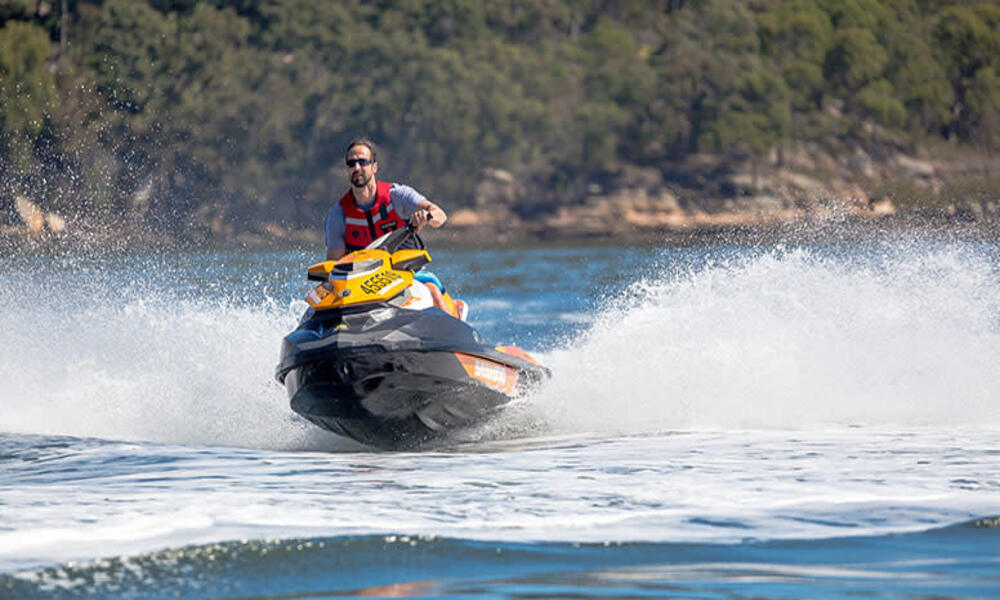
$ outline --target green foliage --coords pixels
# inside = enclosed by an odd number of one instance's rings
[[[908,128],[912,131],[938,132],[949,120],[954,94],[943,67],[934,57],[934,49],[926,40],[930,38],[929,25],[921,20],[916,13],[904,13],[895,27],[887,49],[891,58],[885,70],[885,77],[893,86],[895,98],[903,105],[905,118]]]
[[[173,55],[176,48],[176,24],[146,4],[127,0],[108,0],[101,8],[96,25],[88,66],[96,73],[99,90],[115,110],[131,113],[141,113],[153,97],[161,91],[157,84],[162,79],[168,58]]]
[[[906,110],[901,101],[896,98],[892,85],[884,78],[870,83],[858,91],[855,97],[858,107],[877,122],[884,125],[892,127],[901,125],[905,121]]]
[[[888,62],[888,56],[871,31],[854,27],[840,30],[835,34],[825,59],[824,68],[825,77],[837,88],[851,92],[862,88],[878,78]]]
[[[36,3],[32,0],[0,0],[0,24],[12,19],[23,20],[29,19],[34,11]]]
[[[976,4],[968,6],[952,6],[942,11],[936,22],[934,33],[944,59],[944,67],[954,93],[953,116],[948,130],[962,138],[982,138],[979,127],[995,120],[993,114],[998,89],[995,85],[995,73],[1000,64],[1000,7],[990,4]],[[993,141],[988,134],[985,142],[992,147]]]
[[[541,205],[579,200],[589,186],[635,164],[668,175],[695,152],[755,162],[789,140],[918,139],[942,136],[992,151],[1000,141],[1000,6],[976,0],[718,0],[651,2],[636,0],[361,0],[353,2],[294,0],[76,0],[69,3],[68,53],[58,56],[60,19],[50,6],[24,0],[0,0],[0,176],[8,182],[55,181],[38,201],[185,230],[193,214],[235,223],[270,221],[316,227],[330,202],[347,187],[341,161],[346,141],[362,134],[381,143],[381,176],[412,184],[450,208],[469,204],[484,168],[502,168],[515,173]]]
[[[1000,88],[1000,78],[996,71],[996,67],[985,67],[977,70],[969,83],[966,92],[966,98],[969,114],[975,115],[972,139],[980,143],[991,151],[995,150],[1000,143],[1000,96],[997,92]]]
[[[985,4],[969,6],[954,6],[943,11],[938,20],[935,30],[935,35],[946,55],[946,65],[952,76],[972,76],[978,69],[995,63],[1000,52],[1000,7]]]
[[[45,66],[50,50],[49,38],[45,31],[38,27],[24,22],[10,21],[0,29],[0,167],[4,166],[4,156],[19,170],[28,169],[33,162],[33,150],[36,139],[42,131],[50,111],[54,110],[57,99],[54,78]]]

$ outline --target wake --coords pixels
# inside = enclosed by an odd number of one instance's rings
[[[997,257],[981,247],[913,247],[908,245],[882,248],[865,256],[839,256],[828,251],[777,248],[754,256],[733,258],[689,268],[663,265],[658,276],[638,281],[602,309],[593,326],[567,347],[552,352],[545,358],[556,377],[535,403],[537,416],[555,431],[584,431],[614,434],[693,429],[789,429],[854,426],[883,427],[994,427],[1000,424],[1000,401],[995,378],[1000,359],[1000,280]]]

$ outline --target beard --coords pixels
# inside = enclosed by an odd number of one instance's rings
[[[373,176],[374,175],[366,175],[360,171],[359,173],[353,174],[351,178],[351,182],[354,187],[361,188],[367,185]]]

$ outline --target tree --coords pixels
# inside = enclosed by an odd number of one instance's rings
[[[1000,59],[1000,7],[986,4],[978,4],[973,6],[955,6],[947,8],[939,15],[934,30],[934,36],[944,60],[945,69],[954,93],[953,117],[948,127],[948,132],[966,140],[971,139],[983,116],[978,110],[990,111],[995,102],[993,97],[1000,94],[1000,90],[988,87]]]
[[[14,169],[8,175],[29,170],[35,163],[33,152],[35,141],[58,103],[54,78],[45,65],[51,49],[48,35],[43,29],[27,23],[11,21],[0,28],[0,157],[7,157],[12,164],[8,166],[0,163],[0,169]]]

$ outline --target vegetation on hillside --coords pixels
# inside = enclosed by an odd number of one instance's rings
[[[876,142],[905,148],[938,138],[992,154],[1000,143],[1000,6],[988,0],[353,0],[322,2],[299,0],[0,0],[0,209],[22,194],[49,209],[96,219],[126,219],[180,233],[192,222],[227,222],[239,229],[266,221],[313,227],[345,186],[342,160],[345,142],[362,134],[380,143],[383,174],[411,184],[451,207],[468,205],[485,168],[509,170],[534,193],[527,195],[540,206],[578,201],[590,185],[629,165],[658,170],[669,180],[683,180],[685,159],[706,153],[749,163],[798,140],[836,148]]]

